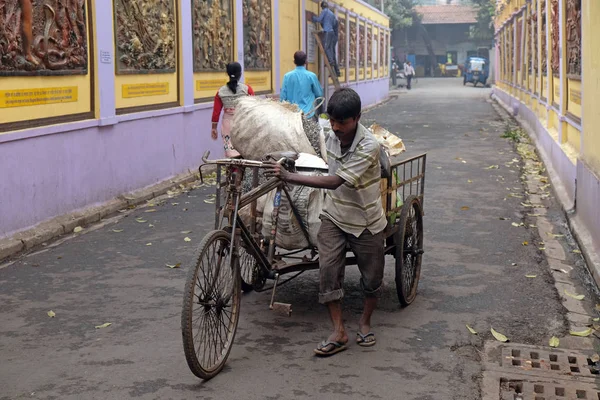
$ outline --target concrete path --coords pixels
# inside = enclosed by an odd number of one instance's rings
[[[114,217],[67,240],[0,267],[0,399],[353,399],[364,398],[413,400],[480,399],[481,353],[485,341],[493,341],[491,327],[518,343],[546,345],[550,336],[565,336],[569,326],[537,230],[529,227],[525,215],[532,211],[523,205],[526,189],[520,181],[522,164],[510,141],[500,137],[506,128],[489,101],[490,89],[463,87],[461,79],[420,79],[412,91],[400,93],[398,98],[363,115],[365,126],[376,121],[405,140],[408,156],[428,151],[425,209],[425,251],[418,297],[408,309],[399,308],[394,285],[393,258],[387,258],[386,289],[372,324],[378,344],[368,350],[352,344],[349,350],[327,359],[314,358],[311,350],[330,333],[327,310],[317,303],[318,272],[308,272],[279,291],[278,301],[293,303],[294,314],[288,319],[268,311],[269,293],[244,295],[236,341],[224,371],[210,382],[200,382],[188,369],[182,349],[180,316],[186,272],[193,266],[195,249],[212,224],[214,205],[204,202],[215,188],[201,187]],[[350,334],[356,330],[361,307],[358,273],[353,266],[346,275],[345,313]],[[565,241],[566,261],[585,279],[585,269]],[[546,210],[557,234],[561,234],[561,213],[555,205]],[[477,330],[480,335],[470,335],[465,323]],[[579,285],[574,290],[594,296]],[[181,268],[171,269],[165,265],[181,263]],[[106,322],[113,325],[99,329],[94,328]]]

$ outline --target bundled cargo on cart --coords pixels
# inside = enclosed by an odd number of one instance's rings
[[[326,151],[324,138],[325,132],[331,129],[327,121],[315,122],[309,119],[294,105],[266,99],[248,97],[240,100],[237,107],[231,137],[234,146],[244,159],[261,160],[268,154],[286,151],[301,153],[297,165],[298,173],[310,175],[320,175],[327,174]],[[319,216],[323,207],[326,190],[291,185],[287,193],[281,193],[281,201],[275,241],[278,247],[290,250],[316,246],[320,221]],[[383,172],[389,171],[389,158],[398,154],[405,150],[402,140],[374,123],[370,129],[381,145],[380,159]],[[256,206],[257,228],[266,239],[272,240],[272,214],[276,190],[257,200]],[[239,212],[243,220],[247,221],[251,218],[249,206]],[[253,177],[247,176],[245,180],[245,192],[250,189]],[[382,195],[387,188],[387,179],[382,181]],[[262,175],[257,183],[262,184],[265,180]],[[392,204],[396,204],[396,197],[394,192]]]

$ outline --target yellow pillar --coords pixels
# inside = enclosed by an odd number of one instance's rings
[[[600,136],[598,133],[598,126],[600,126],[600,113],[598,110],[598,99],[600,99],[600,49],[597,41],[600,36],[600,1],[594,0],[582,0],[582,88],[582,124],[583,128],[582,137],[582,158],[589,168],[598,176],[600,176]]]

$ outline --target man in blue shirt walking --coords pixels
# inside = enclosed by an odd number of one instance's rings
[[[284,77],[280,95],[280,100],[296,104],[309,118],[315,116],[312,111],[313,105],[315,99],[323,96],[322,88],[316,74],[307,70],[306,66],[307,54],[301,51],[297,51],[294,56],[295,69],[285,74]]]
[[[322,1],[321,6],[323,10],[319,16],[313,16],[313,22],[321,23],[324,33],[324,48],[329,62],[334,69],[337,76],[340,77],[340,72],[336,58],[336,47],[338,40],[338,28],[339,24],[337,18],[334,13],[330,10],[326,1]]]

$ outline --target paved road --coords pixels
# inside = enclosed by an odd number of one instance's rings
[[[489,101],[490,89],[465,87],[459,79],[421,79],[410,92],[363,115],[366,124],[375,120],[404,139],[408,156],[428,151],[425,229],[426,251],[417,301],[401,310],[396,299],[392,268],[387,268],[385,293],[372,323],[379,343],[369,350],[353,345],[349,350],[326,360],[312,357],[313,346],[328,335],[330,328],[326,309],[317,303],[318,273],[306,273],[280,291],[277,300],[294,304],[291,319],[274,315],[268,309],[269,293],[244,295],[236,342],[224,371],[215,379],[203,383],[190,374],[183,355],[179,322],[185,276],[192,265],[195,249],[212,223],[212,205],[204,202],[213,188],[199,188],[172,198],[163,205],[138,209],[105,222],[104,226],[24,258],[0,270],[0,399],[312,399],[478,399],[481,370],[478,355],[484,340],[491,340],[490,326],[520,343],[545,344],[550,336],[564,334],[566,327],[564,313],[544,260],[536,246],[522,246],[522,242],[539,240],[531,230],[515,228],[500,216],[519,221],[525,212],[518,197],[506,197],[510,191],[523,194],[518,163],[505,167],[516,155],[510,142],[499,137],[504,128]],[[347,273],[345,313],[351,333],[356,328],[361,305],[357,271],[352,267]],[[481,333],[472,337],[464,326],[469,324]],[[181,269],[168,269],[165,264],[182,263]],[[103,330],[94,327],[107,322],[113,323]],[[537,274],[535,279],[524,278],[527,273]],[[47,316],[49,309],[56,313],[55,319]],[[500,169],[484,169],[497,164]]]

